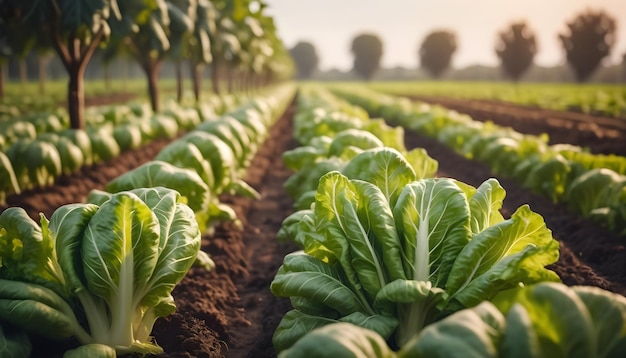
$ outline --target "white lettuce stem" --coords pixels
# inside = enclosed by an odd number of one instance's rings
[[[133,294],[134,286],[133,274],[134,270],[132,248],[130,248],[130,251],[126,254],[121,266],[118,289],[118,293],[112,297],[111,308],[113,315],[111,319],[111,339],[115,346],[129,346],[133,343],[134,339],[132,324],[135,314]]]
[[[414,256],[414,265],[413,280],[420,281],[428,281],[430,274],[430,258],[429,235],[429,227],[427,218],[421,217],[420,219],[415,241],[416,241]]]
[[[430,307],[425,301],[421,301],[410,304],[399,304],[399,310],[401,321],[397,331],[396,339],[399,346],[402,346],[421,331],[424,326],[426,317],[426,310]],[[413,280],[426,282],[429,281],[430,271],[429,227],[427,217],[420,217],[415,240],[416,242],[414,256],[414,263]],[[420,211],[424,213],[425,209]]]
[[[96,302],[96,298],[86,290],[80,290],[77,295],[84,309],[92,339],[92,342],[85,342],[79,339],[82,343],[101,343],[106,344],[110,338],[110,321],[106,314],[106,309],[103,302]]]

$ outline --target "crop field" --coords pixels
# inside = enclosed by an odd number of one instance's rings
[[[315,79],[314,65],[305,77],[296,49],[287,50],[264,3],[251,0],[221,1],[21,2],[0,0],[0,60],[8,59],[12,66],[0,61],[0,358],[43,357],[160,357],[307,357],[626,357],[626,90],[623,85],[525,82],[431,80],[376,81],[358,60],[351,74],[366,80]],[[38,81],[23,74],[33,66],[22,54],[50,49],[65,77]],[[373,34],[356,37],[352,49],[357,59],[360,45],[377,43]],[[121,64],[120,59],[136,61],[138,76]],[[45,29],[52,44],[41,40],[34,28]],[[575,79],[583,83],[591,74],[578,72]],[[438,75],[447,69],[425,68]]]
[[[585,113],[605,117],[612,117],[626,119],[626,115],[623,111],[626,106],[626,88],[622,85],[600,84],[527,83],[460,82],[406,82],[380,82],[373,85],[374,89],[399,95],[414,96],[420,96],[424,99],[442,97],[465,99],[503,102],[550,110],[567,111]]]
[[[286,167],[284,154],[302,146],[296,136],[311,134],[320,129],[310,128],[294,129],[298,115],[305,118],[307,86],[301,87],[297,98],[290,94],[285,99],[288,103],[271,126],[266,140],[261,143],[242,178],[261,195],[257,199],[225,193],[220,195],[220,202],[229,205],[236,213],[237,220],[220,223],[208,234],[203,235],[201,250],[209,254],[215,265],[211,271],[203,267],[193,267],[172,292],[177,311],[154,322],[153,339],[166,351],[159,356],[271,356],[277,354],[271,338],[283,316],[292,308],[289,298],[275,296],[270,290],[271,284],[286,255],[302,248],[294,242],[278,239],[284,220],[305,205],[292,195],[298,191],[303,193],[307,187],[314,189],[310,178],[315,178],[315,172],[308,178],[289,179],[298,171]],[[501,211],[504,217],[509,217],[520,207],[526,204],[543,218],[551,234],[559,243],[559,254],[544,263],[567,285],[590,285],[621,295],[626,294],[624,266],[626,252],[623,245],[623,236],[609,230],[606,225],[581,216],[565,205],[524,187],[520,182],[508,176],[495,175],[489,165],[469,159],[428,135],[407,129],[400,132],[406,151],[422,147],[438,165],[422,175],[443,178],[453,178],[478,188],[488,178],[497,178],[506,192]],[[139,148],[126,151],[119,156],[83,168],[77,172],[61,176],[53,185],[6,196],[6,207],[15,206],[25,208],[32,218],[37,219],[40,212],[49,219],[59,207],[71,203],[83,202],[92,190],[105,190],[109,181],[153,160],[173,139],[159,139]],[[74,341],[58,342],[40,337],[33,341],[34,356],[46,356],[51,349],[61,352],[75,345]],[[339,93],[348,93],[351,85],[344,85]],[[299,189],[289,189],[290,180],[297,184]],[[576,137],[578,131],[569,131]]]

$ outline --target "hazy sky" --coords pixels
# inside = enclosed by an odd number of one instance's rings
[[[320,70],[335,68],[346,70],[351,69],[353,57],[350,51],[351,40],[357,35],[364,32],[374,33],[382,39],[384,48],[382,63],[384,67],[399,66],[414,67],[418,65],[417,51],[424,37],[433,30],[440,29],[452,30],[456,33],[458,46],[452,62],[453,67],[463,67],[474,64],[496,65],[500,62],[494,52],[497,33],[515,21],[524,20],[536,34],[540,52],[534,57],[537,64],[545,66],[553,66],[564,62],[564,57],[558,34],[565,31],[566,23],[586,9],[603,10],[613,16],[617,24],[617,40],[611,54],[610,63],[619,63],[626,52],[626,0],[378,0],[264,0],[269,6],[265,13],[274,17],[279,35],[287,47],[291,48],[299,41],[308,41],[314,44],[320,58]]]

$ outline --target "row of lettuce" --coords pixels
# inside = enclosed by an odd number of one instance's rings
[[[10,94],[5,91],[4,96],[0,100],[0,122],[5,118],[16,117],[27,113],[48,111],[54,108],[58,107],[59,100],[54,98],[51,96],[40,96],[42,95],[35,96],[22,94]]]
[[[294,199],[296,211],[285,219],[277,238],[294,242],[302,249],[286,256],[271,285],[273,295],[289,298],[293,309],[285,314],[274,333],[273,342],[280,357],[514,357],[592,357],[619,356],[626,353],[626,301],[623,297],[595,287],[568,287],[561,283],[557,274],[545,267],[558,261],[559,247],[541,216],[524,204],[507,220],[499,213],[506,193],[495,178],[487,180],[476,188],[451,178],[434,178],[438,164],[420,148],[407,151],[403,142],[403,129],[388,127],[381,119],[370,119],[363,109],[345,102],[321,87],[302,87],[294,122],[294,133],[301,146],[283,154],[284,162],[294,173],[285,184],[285,189]]]
[[[88,123],[86,130],[69,129],[69,118],[64,110],[42,111],[19,115],[0,115],[0,187],[0,204],[4,204],[7,195],[18,194],[24,190],[52,185],[59,176],[73,173],[86,166],[116,157],[126,150],[138,148],[154,140],[162,138],[173,139],[181,133],[189,131],[202,122],[216,117],[245,100],[245,96],[224,95],[212,97],[203,103],[195,105],[180,105],[172,101],[167,102],[165,108],[158,113],[153,113],[147,103],[94,107],[89,108],[87,113]]]
[[[626,119],[626,90],[623,85],[613,84],[519,83],[514,84],[503,82],[477,82],[473,81],[461,82],[431,81],[433,82],[378,82],[371,85],[373,89],[386,93],[407,96],[411,95],[440,96],[479,100],[494,100],[560,111],[575,111],[611,117]]]
[[[112,357],[123,354],[157,354],[163,351],[150,337],[155,320],[174,312],[176,306],[171,293],[194,263],[207,269],[214,267],[211,258],[200,249],[202,235],[208,233],[219,221],[237,219],[234,210],[219,202],[218,195],[229,192],[257,196],[256,192],[242,181],[241,177],[258,147],[268,136],[268,129],[284,110],[295,93],[294,85],[286,85],[242,104],[226,114],[198,124],[195,129],[166,146],[154,160],[109,182],[104,190],[92,190],[84,203],[74,203],[58,207],[49,219],[41,215],[40,224],[31,219],[21,207],[9,207],[0,214],[0,356],[28,357],[32,349],[29,336],[33,334],[55,340],[77,340],[78,346],[64,353],[66,357]]]
[[[580,147],[567,144],[548,145],[548,137],[523,134],[507,127],[500,127],[491,122],[475,121],[469,116],[438,106],[412,102],[405,98],[386,95],[363,89],[358,90],[337,88],[336,93],[352,103],[361,106],[373,115],[383,117],[391,122],[440,141],[467,158],[479,161],[490,166],[494,174],[515,179],[524,187],[557,203],[564,203],[575,213],[599,222],[620,237],[626,237],[626,157],[609,154],[594,154]]]

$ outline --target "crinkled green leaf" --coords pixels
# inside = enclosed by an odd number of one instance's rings
[[[167,162],[180,168],[185,168],[194,170],[210,188],[214,188],[214,177],[210,163],[205,159],[199,149],[194,144],[181,140],[177,140],[168,145],[160,151],[154,159],[154,160]]]
[[[429,156],[425,149],[421,148],[415,148],[410,151],[404,153],[404,157],[410,164],[416,174],[416,179],[422,179],[435,177],[438,169],[438,161],[433,158]]]
[[[197,146],[205,159],[209,161],[214,177],[215,192],[220,192],[231,183],[236,174],[237,162],[232,150],[225,142],[215,135],[206,132],[198,131],[193,131],[181,138],[181,139]]]
[[[67,288],[73,291],[83,290],[86,283],[85,279],[82,273],[82,263],[80,258],[84,232],[89,222],[99,208],[96,205],[75,203],[62,206],[56,209],[45,227],[44,234],[55,246],[56,259],[63,273]]]
[[[383,147],[382,141],[373,134],[367,131],[354,128],[342,131],[336,134],[333,139],[328,150],[328,156],[334,156],[341,157],[343,152],[346,147],[351,146],[364,150]]]
[[[346,163],[344,160],[337,158],[330,158],[318,161],[298,171],[289,177],[284,184],[285,191],[293,198],[297,200],[307,192],[317,190],[320,178],[324,175],[334,170],[341,170],[345,167]]]
[[[283,351],[294,345],[300,338],[305,337],[310,332],[317,328],[330,324],[339,322],[336,320],[318,316],[309,315],[296,310],[291,310],[286,313],[281,320],[273,335],[272,341],[274,347],[277,352]]]
[[[399,358],[439,356],[437,357],[454,357],[460,354],[464,357],[484,358],[489,357],[499,357],[499,343],[506,324],[503,315],[490,303],[486,302],[478,306],[458,312],[438,322],[426,327],[422,332],[402,347],[398,354]]]
[[[148,291],[151,278],[158,262],[160,231],[158,218],[145,203],[134,194],[127,192],[120,192],[102,204],[90,221],[85,231],[82,248],[83,268],[89,292],[105,300],[112,313],[111,318],[110,329],[115,335],[108,338],[111,342],[124,346],[130,345],[130,341],[133,337],[130,323],[136,314],[135,309],[143,298],[143,293]]]
[[[23,208],[19,207],[9,207],[0,214],[0,277],[5,278],[29,282],[50,281],[55,281],[55,278],[46,271],[47,261],[53,250],[53,243],[48,240],[44,240],[41,229],[34,220],[31,219]]]
[[[469,202],[471,214],[470,225],[472,234],[476,234],[491,226],[505,220],[499,210],[501,209],[503,200],[506,194],[505,190],[500,185],[496,179],[492,178],[482,183],[477,189],[474,194],[470,197]]]
[[[195,260],[201,244],[201,235],[192,210],[186,205],[180,203],[178,192],[164,188],[141,188],[133,191],[154,213],[159,221],[160,231],[158,247],[158,259],[147,285],[148,290],[142,293],[144,297],[141,303],[147,306],[153,306],[164,296],[170,295],[175,285],[179,283],[187,273]]]
[[[328,324],[314,330],[299,340],[290,348],[278,354],[280,358],[315,357],[369,357],[388,358],[395,357],[394,353],[380,335],[370,330],[350,323],[341,322],[339,323]]]
[[[281,297],[302,296],[321,303],[335,310],[341,314],[346,315],[356,311],[364,310],[364,308],[356,295],[350,288],[343,284],[339,273],[331,266],[309,255],[297,252],[285,256],[283,264],[271,284],[271,290],[274,295]]]
[[[409,184],[404,187],[393,210],[396,226],[399,231],[403,247],[403,255],[402,260],[407,278],[419,281],[431,281],[435,287],[443,287],[449,275],[457,255],[469,241],[469,229],[470,211],[468,202],[466,197],[453,180],[444,178],[420,180]]]
[[[155,160],[146,163],[135,169],[125,173],[112,180],[106,185],[105,190],[113,193],[130,190],[143,187],[147,188],[160,186],[169,188],[177,191],[186,198],[188,205],[196,212],[206,212],[211,198],[211,193],[209,187],[196,172],[190,169],[180,168],[166,162]]]
[[[382,147],[368,150],[351,159],[342,171],[344,175],[351,179],[357,179],[369,182],[379,187],[389,202],[391,207],[393,207],[403,188],[409,183],[416,180],[416,175],[410,164],[407,161],[397,150],[386,147]]]
[[[539,214],[532,212],[528,206],[524,205],[519,208],[510,219],[489,227],[473,237],[458,255],[445,287],[447,292],[468,308],[486,299],[492,298],[499,290],[514,287],[520,282],[530,284],[542,281],[559,281],[558,275],[544,267],[559,260],[558,242],[552,238],[551,231],[547,228],[543,219]]]
[[[29,333],[35,333],[49,338],[64,339],[74,336],[76,332],[75,328],[78,323],[73,315],[71,308],[65,300],[53,291],[43,286],[19,281],[5,280],[0,280],[0,321],[13,324]]]

